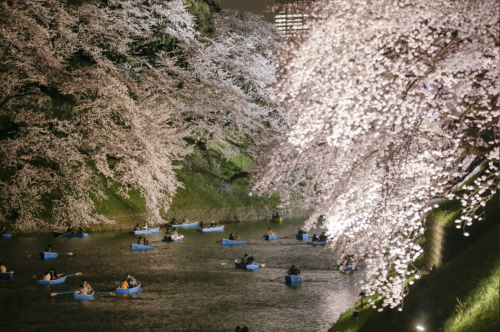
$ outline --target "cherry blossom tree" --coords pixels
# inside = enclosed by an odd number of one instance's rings
[[[461,199],[463,206],[463,216],[457,223],[464,228],[483,218],[485,204],[498,190],[499,176],[498,23],[498,1],[470,1],[356,0],[334,1],[320,0],[311,5],[309,35],[290,39],[278,55],[280,69],[277,87],[293,126],[285,140],[279,142],[256,171],[254,191],[260,193],[271,188],[290,188],[294,193],[299,192],[315,206],[315,211],[305,223],[311,228],[322,214],[326,216],[325,222],[340,270],[363,259],[366,266],[363,285],[367,295],[377,295],[382,307],[401,308],[409,277],[420,278],[421,272],[412,263],[424,251],[418,244],[423,234],[427,212],[439,206],[430,202],[436,198],[456,198],[452,190],[470,171],[466,158],[473,158],[475,165],[482,164],[485,171],[472,185],[464,188],[467,192]]]

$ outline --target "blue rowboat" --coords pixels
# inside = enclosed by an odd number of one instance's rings
[[[53,232],[54,237],[79,237],[81,238],[90,236],[87,234],[89,233],[84,233],[80,234],[76,233],[69,233]]]
[[[167,226],[165,227],[180,228],[184,228],[197,227],[198,225],[198,221],[194,222],[185,224],[173,225],[168,224],[164,226]]]
[[[271,221],[275,223],[281,223],[283,222],[283,218],[272,218]]]
[[[118,294],[122,295],[127,294],[134,294],[139,292],[140,290],[141,283],[139,282],[138,281],[138,286],[132,288],[124,289],[118,287],[117,289],[116,287],[115,293]]]
[[[94,293],[92,290],[91,294],[86,295],[80,294],[75,293],[74,295],[74,299],[77,300],[93,300],[94,298]]]
[[[357,266],[353,267],[351,266],[347,266],[343,269],[346,271],[357,271],[358,267],[357,269]]]
[[[152,245],[145,245],[131,244],[131,250],[149,250],[154,249],[154,246]]]
[[[2,238],[11,238],[12,236],[12,234],[4,234],[6,233],[2,234],[0,236]]]
[[[59,255],[56,253],[48,252],[44,252],[40,254],[42,259],[52,259],[57,257]]]
[[[249,265],[241,263],[235,263],[235,267],[239,269],[254,270],[259,268],[259,264],[253,263],[255,264],[249,264]]]
[[[302,276],[290,275],[289,276],[285,276],[285,283],[288,284],[302,284],[303,277]]]
[[[224,226],[219,226],[217,227],[212,227],[202,228],[198,228],[197,231],[202,232],[211,232],[224,231]]]
[[[278,237],[275,235],[265,235],[265,240],[271,241],[273,240],[277,240]]]
[[[10,272],[0,273],[0,279],[7,280],[13,279],[13,273],[15,272],[11,271]]]
[[[222,245],[241,245],[245,244],[245,241],[240,241],[232,240],[222,239]]]
[[[300,240],[307,241],[309,236],[308,234],[297,234],[296,237],[297,240]]]
[[[318,246],[322,246],[327,244],[327,242],[325,241],[323,242],[307,242],[307,245]]]
[[[164,239],[163,237],[162,241],[167,242],[176,242],[183,241],[184,239],[184,235],[180,235],[180,236],[174,239],[173,240],[171,236],[164,236]]]
[[[37,283],[39,285],[52,285],[64,283],[66,279],[67,275],[64,275],[60,274],[57,279],[47,281],[45,280],[38,280]]]
[[[131,234],[137,234],[135,235],[142,234],[159,233],[160,227],[157,227],[157,228],[145,230],[133,231],[128,232]]]

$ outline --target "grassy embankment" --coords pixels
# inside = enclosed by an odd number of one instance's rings
[[[497,194],[489,203],[486,208],[486,222],[496,222],[496,226],[451,260],[432,272],[427,273],[410,288],[410,292],[405,298],[403,312],[387,308],[381,313],[369,306],[365,298],[362,305],[358,300],[355,307],[343,313],[330,332],[345,332],[382,331],[386,332],[417,331],[416,326],[421,325],[427,331],[458,332],[475,331],[499,331],[499,228],[498,224],[499,214],[499,199]],[[444,200],[437,211],[431,216],[436,224],[443,226],[452,226],[460,210],[460,204]],[[355,310],[359,312],[359,318],[354,320],[351,313]],[[424,261],[419,257],[420,265]]]

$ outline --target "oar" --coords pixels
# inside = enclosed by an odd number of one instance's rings
[[[253,263],[262,267],[265,267],[267,265],[259,263]]]
[[[108,292],[98,291],[94,291],[94,293],[99,294],[112,295],[116,295],[116,293],[114,292]]]
[[[34,256],[39,255],[44,253],[37,253],[35,254],[27,255],[28,258]]]
[[[52,252],[57,254],[66,255],[73,256],[73,253],[71,252]]]
[[[77,273],[65,276],[68,277],[75,276],[79,276],[83,274],[81,272],[77,272]]]
[[[275,279],[270,279],[270,281],[274,281],[281,278],[285,278],[287,276],[280,276],[282,277],[273,278]]]
[[[74,233],[74,231],[73,231],[66,233],[59,236],[57,237],[62,237],[69,234]]]
[[[310,277],[306,276],[302,276],[302,277],[310,280],[315,281],[315,278]]]
[[[68,292],[53,293],[51,293],[51,296],[54,296],[64,294],[68,294],[76,292],[74,291],[66,291]]]
[[[225,263],[221,263],[221,265],[235,264],[237,263],[235,262],[229,262]]]
[[[140,291],[144,291],[142,289],[136,280],[134,280],[134,282],[138,287],[140,290]]]

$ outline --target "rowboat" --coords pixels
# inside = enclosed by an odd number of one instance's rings
[[[275,235],[265,235],[265,240],[271,241],[273,240],[277,240],[278,237]]]
[[[327,244],[327,242],[325,241],[323,242],[307,242],[307,245],[318,246],[322,246]]]
[[[154,249],[154,246],[152,245],[143,245],[135,244],[131,244],[131,250],[149,250]]]
[[[84,233],[80,234],[76,233],[69,233],[53,232],[54,237],[80,237],[78,238],[88,237],[89,235],[88,233]]]
[[[65,275],[59,274],[57,279],[51,280],[38,280],[37,283],[39,285],[52,285],[64,283],[66,279],[67,275]]]
[[[141,284],[142,283],[138,282],[138,286],[131,288],[125,289],[119,288],[119,287],[115,289],[116,294],[124,295],[125,294],[133,294],[137,293],[141,290],[140,288]]]
[[[198,221],[194,222],[185,224],[174,225],[168,224],[164,225],[167,227],[178,228],[184,228],[197,227],[198,225]]]
[[[74,299],[77,300],[93,300],[94,298],[94,293],[92,290],[91,294],[86,295],[80,294],[75,293],[74,295]]]
[[[254,270],[259,268],[259,264],[248,264],[239,263],[235,263],[235,267],[240,269],[253,270]]]
[[[44,252],[40,254],[42,259],[52,259],[57,257],[59,255],[56,253],[48,252]]]
[[[303,279],[303,277],[302,276],[290,275],[289,276],[285,276],[285,283],[288,284],[301,284]]]
[[[3,238],[11,238],[12,236],[12,234],[8,234],[4,233],[5,234],[1,234],[0,237]]]
[[[0,279],[7,280],[13,279],[13,273],[15,272],[11,271],[10,272],[0,273]]]
[[[183,241],[184,239],[184,235],[182,235],[178,236],[178,237],[174,239],[170,236],[164,236],[164,239],[163,237],[162,241],[167,242],[176,242]]]
[[[145,230],[133,231],[128,232],[131,234],[135,234],[137,235],[142,234],[159,233],[160,227],[157,227],[157,228]]]
[[[245,241],[240,241],[232,240],[222,239],[222,245],[241,245],[245,244]]]
[[[271,222],[276,223],[281,223],[283,222],[283,218],[273,218],[272,217]]]
[[[198,228],[197,231],[202,232],[211,232],[224,231],[224,226],[219,226],[217,227],[212,227],[202,228]]]
[[[308,234],[297,234],[296,237],[297,240],[300,240],[307,241],[309,236]]]
[[[343,269],[346,271],[357,271],[358,267],[357,266],[353,267],[351,266],[347,266]]]

